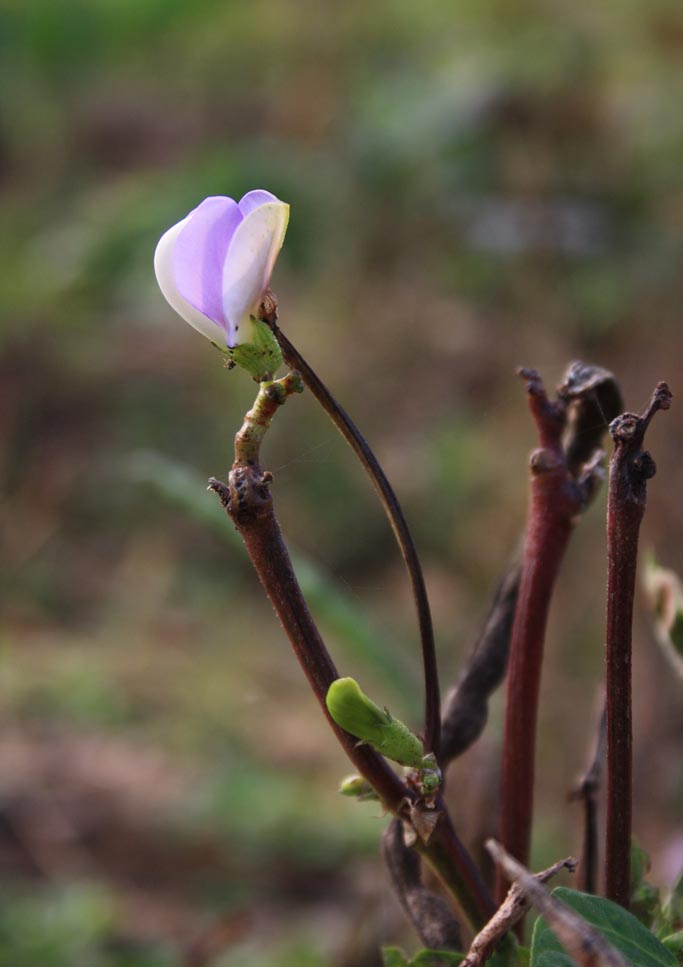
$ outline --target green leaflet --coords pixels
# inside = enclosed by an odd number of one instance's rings
[[[677,967],[676,958],[638,919],[618,905],[608,900],[563,887],[559,887],[552,891],[552,896],[567,905],[603,934],[606,940],[622,954],[631,967]],[[534,927],[531,949],[530,967],[572,967],[572,961],[544,919],[540,916]]]

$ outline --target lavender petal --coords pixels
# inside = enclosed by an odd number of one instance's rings
[[[225,258],[234,234],[244,217],[237,203],[231,197],[215,196],[206,199],[188,215],[175,241],[173,252],[173,270],[176,287],[180,295],[192,306],[224,329],[225,325],[223,310],[222,281]]]

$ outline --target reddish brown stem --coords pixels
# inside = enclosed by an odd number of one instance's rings
[[[489,697],[502,681],[507,670],[509,647],[522,569],[521,555],[515,555],[497,589],[483,629],[455,685],[446,695],[442,726],[441,762],[442,770],[454,758],[462,754],[481,734],[487,719]],[[575,360],[568,366],[557,393],[567,406],[567,425],[563,439],[567,465],[572,476],[580,481],[584,506],[594,497],[602,477],[600,443],[609,424],[623,409],[620,391],[613,374],[601,367]]]
[[[425,809],[414,791],[401,781],[381,755],[336,725],[329,715],[325,700],[330,684],[339,676],[309,611],[296,578],[274,511],[269,487],[270,475],[262,473],[259,464],[235,461],[227,486],[212,478],[209,485],[219,496],[238,529],[253,563],[322,709],[343,748],[358,771],[373,787],[386,808],[400,818],[417,828],[419,815]],[[493,903],[473,861],[456,835],[443,803],[437,802],[437,810],[427,810],[427,818],[437,821],[426,843],[416,834],[415,847],[431,864],[475,928],[479,928],[492,915]]]
[[[239,531],[265,590],[289,638],[296,656],[326,717],[347,754],[360,773],[365,777],[392,812],[401,813],[411,793],[381,756],[336,725],[329,715],[325,700],[330,684],[340,676],[310,614],[295,576],[273,508],[268,476],[264,479],[259,467],[236,464],[231,472],[228,486],[212,478],[209,485],[219,496]]]
[[[616,418],[609,427],[615,446],[611,460],[607,520],[608,561],[606,639],[607,749],[607,811],[605,871],[605,889],[607,897],[628,909],[630,902],[630,860],[632,789],[631,660],[631,635],[636,574],[639,530],[646,506],[646,481],[654,475],[656,466],[648,451],[642,449],[646,430],[655,412],[670,408],[672,396],[666,383],[659,383],[646,410],[640,416],[628,413]]]
[[[582,506],[581,490],[569,471],[561,440],[565,422],[565,407],[562,402],[554,403],[549,400],[539,376],[534,370],[522,370],[521,375],[526,379],[530,409],[537,427],[539,447],[531,456],[531,497],[519,592],[511,639],[504,741],[501,807],[501,840],[506,850],[524,864],[528,864],[532,821],[536,724],[545,632],[551,597],[557,575],[576,517]],[[509,884],[504,872],[497,871],[497,896],[500,903],[505,899]]]

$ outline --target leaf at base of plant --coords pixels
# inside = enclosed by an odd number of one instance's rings
[[[563,887],[559,887],[552,891],[552,896],[568,906],[599,931],[612,946],[618,950],[632,967],[678,967],[677,960],[671,951],[634,916],[612,901]],[[572,961],[544,919],[540,916],[534,927],[531,949],[530,967],[572,967]]]

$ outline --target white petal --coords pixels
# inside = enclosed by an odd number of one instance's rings
[[[225,332],[215,322],[192,306],[178,291],[175,282],[173,268],[173,250],[175,241],[188,218],[186,218],[171,228],[163,235],[158,244],[155,252],[154,263],[155,272],[160,289],[169,304],[185,321],[213,342],[221,345],[225,343]]]
[[[240,340],[240,327],[256,309],[268,285],[275,261],[283,242],[289,217],[289,206],[283,202],[276,201],[263,204],[251,211],[235,231],[227,252],[223,273],[223,308],[228,331],[228,346],[235,346]]]

